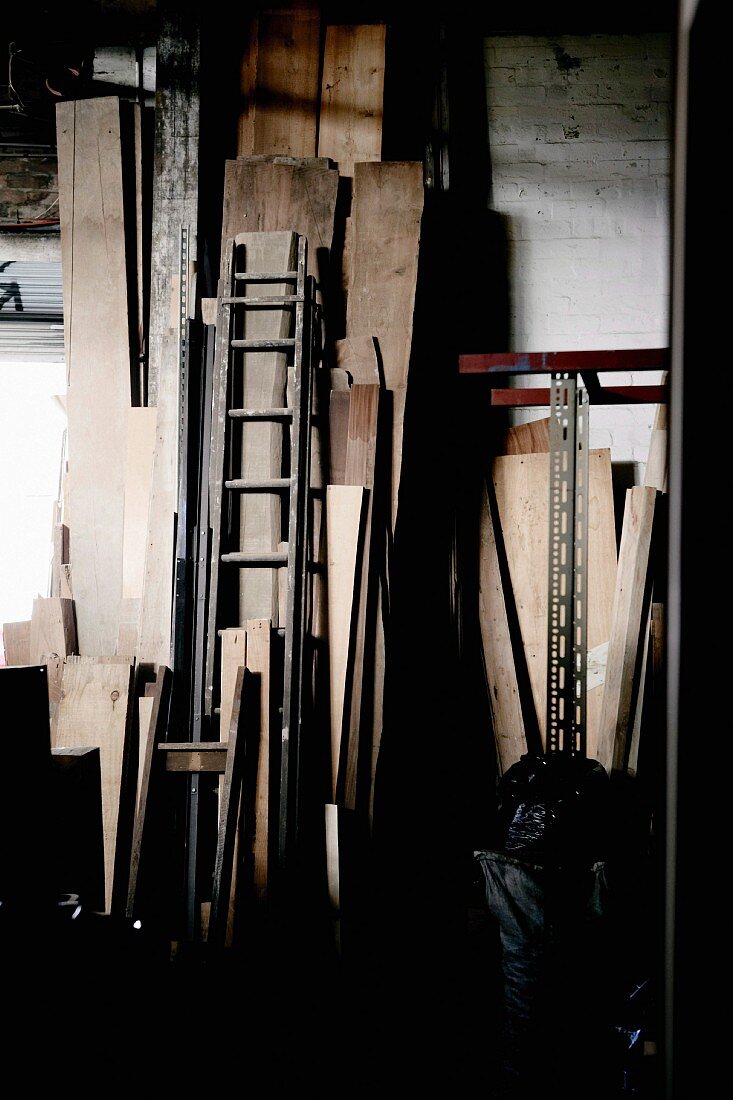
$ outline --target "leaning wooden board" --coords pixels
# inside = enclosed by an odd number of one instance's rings
[[[68,657],[63,672],[63,692],[59,707],[57,728],[52,738],[52,747],[99,747],[101,761],[105,870],[105,912],[124,904],[132,820],[136,791],[136,776],[130,774],[128,765],[131,745],[133,688],[133,666],[119,661],[78,657]]]
[[[319,155],[334,159],[341,175],[353,176],[356,162],[378,161],[381,157],[386,28],[384,24],[330,25],[326,32],[321,91],[318,148]]]
[[[44,663],[49,654],[62,658],[76,653],[77,642],[73,600],[59,597],[39,597],[33,600],[30,641],[30,651],[31,663],[38,664]]]
[[[411,351],[421,223],[424,197],[422,164],[410,162],[358,163],[355,170],[346,337],[338,346],[338,365],[350,372],[355,382],[374,383],[380,381],[375,352],[376,340],[384,376],[383,383],[393,394],[392,487],[391,493],[393,522],[396,515],[402,452],[403,421]]]
[[[128,409],[131,401],[130,364],[120,104],[114,97],[64,102],[57,105],[57,136],[68,383],[67,399],[70,479],[71,542],[79,649],[82,654],[93,656],[114,652],[117,643],[122,587],[124,469]]]
[[[546,698],[549,462],[547,454],[497,456],[493,465],[493,480],[514,595],[540,729],[544,739],[546,723]],[[591,450],[589,457],[589,491],[588,616],[587,645],[589,650],[609,640],[616,573],[616,545],[611,474],[610,450]],[[595,757],[598,747],[600,712],[603,693],[600,686],[587,693],[587,747],[589,756]]]

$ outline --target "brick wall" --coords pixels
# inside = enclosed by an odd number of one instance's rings
[[[56,156],[12,156],[0,155],[0,233],[4,222],[31,221],[42,216],[48,211],[47,218],[58,218],[58,203],[49,212],[48,209],[58,196],[57,165]]]
[[[636,36],[493,37],[485,41],[489,127],[493,180],[492,207],[505,216],[509,247],[511,350],[545,350],[652,347],[668,344],[668,288],[671,61],[672,38],[665,33]],[[653,409],[643,405],[635,408],[594,409],[591,418],[593,446],[611,446],[614,461],[645,461]]]

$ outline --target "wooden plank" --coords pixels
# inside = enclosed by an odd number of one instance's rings
[[[143,236],[143,132],[142,105],[136,102],[133,106],[133,135],[135,190],[135,242],[136,258],[135,271],[137,318],[137,347],[139,359],[137,374],[137,396],[141,405],[145,404],[147,382],[145,368],[146,335],[145,330],[145,302],[146,298],[145,275],[145,262]]]
[[[127,410],[127,428],[124,485],[122,589],[122,598],[141,600],[143,593],[145,570],[145,559],[156,434],[157,409],[148,407],[134,407]]]
[[[332,800],[336,802],[342,739],[345,727],[348,731],[351,709],[351,683],[360,580],[368,491],[360,486],[328,486],[327,494],[328,592],[328,627],[330,670],[330,710],[331,730]]]
[[[70,598],[64,566],[68,566],[70,557],[69,548],[69,530],[68,525],[62,522],[57,522],[54,526],[53,538],[52,583],[51,595]]]
[[[76,652],[76,633],[74,609],[74,601],[57,597],[39,597],[33,600],[30,641],[31,662],[35,664],[44,663],[48,655],[66,657]]]
[[[240,500],[240,549],[244,552],[276,552],[281,539],[281,497],[276,494],[244,493]],[[282,477],[283,425],[271,422],[243,422],[240,475],[243,479],[257,481]],[[286,399],[287,362],[285,353],[267,352],[243,357],[243,408],[284,407]],[[293,270],[296,262],[296,238],[293,232],[243,233],[236,238],[241,260],[239,270],[255,273]],[[239,580],[239,623],[255,618],[277,619],[278,612],[278,576],[276,570],[241,569]],[[287,309],[247,310],[244,323],[244,338],[251,339],[287,337],[291,333],[292,315]],[[289,293],[286,284],[268,284],[272,295]],[[254,284],[245,284],[242,293],[253,293]]]
[[[225,741],[230,724],[236,683],[237,668],[246,664],[246,632],[244,627],[222,629],[221,636],[221,683],[220,706],[220,739]]]
[[[59,161],[64,163],[60,175],[60,212],[64,254],[70,261],[62,276],[69,285],[66,323],[68,334],[68,421],[71,527],[71,555],[73,562],[79,652],[93,656],[113,652],[117,641],[122,580],[123,478],[127,409],[130,404],[130,355],[119,99],[105,98],[64,102],[57,106],[57,140]]]
[[[157,426],[138,652],[141,661],[164,665],[170,661],[175,518],[178,482],[178,438],[180,401],[178,305],[181,225],[189,228],[189,274],[192,309],[196,298],[196,278],[198,197],[200,17],[186,5],[175,10],[167,4],[157,44],[156,73],[155,152],[153,179],[152,252],[155,258],[151,274],[149,326],[148,404],[157,407]]]
[[[514,454],[549,453],[549,418],[543,418],[525,424],[509,427],[497,448],[497,454],[509,455]]]
[[[31,620],[3,624],[3,640],[6,666],[15,666],[30,665],[31,637]]]
[[[653,487],[635,486],[627,491],[612,614],[609,648],[598,741],[598,758],[608,772],[625,768],[630,722],[633,718],[633,704],[639,680],[640,645],[649,599],[648,570],[657,492]]]
[[[366,25],[330,25],[326,32],[321,89],[318,153],[336,161],[341,175],[353,176],[355,163],[381,160],[386,28],[384,24]]]
[[[339,347],[339,365],[349,370],[356,382],[375,382],[374,359],[376,338],[385,387],[393,392],[392,486],[391,491],[393,523],[396,514],[401,464],[404,408],[412,341],[412,333],[423,200],[423,170],[421,164],[408,162],[374,163],[356,164],[352,210],[353,233],[345,341]]]
[[[144,764],[147,754],[149,739],[155,734],[151,726],[154,706],[154,697],[146,695],[138,699],[138,724],[139,734],[138,757],[138,770],[136,794],[136,815],[139,811]]]
[[[247,645],[247,669],[258,676],[260,693],[259,712],[259,744],[257,758],[257,774],[255,788],[253,862],[253,890],[255,899],[262,901],[267,897],[269,874],[269,811],[271,682],[271,622],[266,619],[248,621],[246,625]]]
[[[63,675],[63,694],[59,707],[58,724],[53,747],[99,747],[101,762],[105,868],[105,912],[117,911],[124,901],[129,863],[132,816],[134,809],[135,788],[134,777],[131,785],[128,765],[131,745],[133,693],[133,667],[128,664],[73,656],[66,659]]]
[[[346,458],[348,435],[349,412],[351,393],[349,389],[331,391],[329,411],[329,484],[345,484]]]
[[[493,463],[493,479],[511,580],[539,726],[544,741],[546,717],[547,613],[549,461],[544,454],[498,456]],[[616,550],[610,456],[609,450],[592,450],[589,456],[588,628],[587,645],[589,650],[609,640],[616,564]],[[595,687],[587,695],[587,743],[589,756],[595,757],[598,742],[602,691]]]
[[[358,796],[357,785],[367,728],[373,725],[373,698],[369,699],[366,719],[365,702],[376,683],[383,690],[382,669],[375,661],[376,632],[382,632],[382,623],[377,619],[375,594],[380,582],[381,564],[372,553],[372,530],[374,522],[374,491],[380,393],[379,385],[355,384],[351,392],[345,471],[345,483],[368,488],[361,566],[356,582],[355,597],[357,601],[351,680],[351,697],[348,715],[344,715],[344,735],[347,739],[341,750],[341,765],[344,772],[343,805],[348,809],[356,809]]]
[[[654,428],[651,433],[650,443],[645,470],[644,481],[645,486],[654,488],[662,492],[667,492],[667,480],[668,458],[667,454],[668,444],[667,430]]]
[[[502,578],[497,550],[495,529],[486,487],[482,495],[480,522],[479,596],[479,618],[483,647],[483,657],[499,767],[503,774],[527,751],[527,742]]]
[[[320,13],[317,5],[308,5],[261,11],[258,18],[250,22],[247,33],[247,56],[242,66],[241,89],[244,100],[239,122],[238,149],[239,154],[280,154],[298,157],[314,157],[316,149],[320,32]]]

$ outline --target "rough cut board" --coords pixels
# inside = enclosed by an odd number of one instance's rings
[[[481,504],[480,526],[479,593],[479,617],[483,646],[484,664],[499,766],[502,774],[528,750],[503,586],[498,557],[493,519],[489,505],[488,492],[484,487]]]
[[[308,238],[309,271],[322,286],[327,278],[327,267],[319,261],[326,258],[332,246],[339,172],[322,165],[254,158],[238,158],[226,162],[225,173],[222,238],[223,243],[245,232],[293,231]]]
[[[244,627],[222,629],[221,638],[221,682],[219,740],[226,741],[231,722],[237,673],[238,667],[246,665],[246,632]]]
[[[122,581],[124,460],[130,391],[130,359],[119,100],[113,97],[65,102],[57,105],[57,136],[67,359],[68,388],[69,492],[73,526],[70,531],[79,650],[83,654],[94,656],[113,652],[117,642]]]
[[[493,478],[507,558],[540,730],[544,740],[546,720],[549,458],[543,454],[499,456],[493,463]],[[616,550],[610,456],[610,450],[592,450],[589,456],[589,490],[588,615],[587,646],[589,650],[609,640],[616,569]],[[596,687],[587,695],[587,750],[593,758],[597,752],[602,690]]]
[[[339,366],[350,371],[355,382],[375,382],[375,337],[378,343],[386,388],[393,391],[392,514],[395,518],[401,465],[404,407],[410,359],[423,199],[423,170],[421,164],[409,162],[375,163],[357,163],[355,170],[346,337],[338,346]]]
[[[238,153],[243,154],[280,154],[298,157],[314,157],[316,147],[320,33],[320,12],[317,6],[309,5],[262,12],[249,22],[241,73],[242,108],[238,127]]]
[[[262,900],[267,897],[268,885],[270,750],[271,683],[270,678],[271,652],[271,624],[268,619],[251,620],[246,623],[247,647],[247,668],[260,676],[260,733],[255,798],[254,842],[253,847],[253,888],[255,898]]]
[[[630,724],[633,720],[634,690],[643,632],[648,623],[648,606],[645,610],[645,599],[648,594],[647,578],[657,492],[654,487],[636,486],[627,491],[619,555],[618,572],[613,602],[610,639],[599,731],[598,758],[610,775],[611,769],[620,770],[625,766]]]
[[[324,51],[318,145],[318,154],[336,161],[341,175],[353,176],[355,163],[381,160],[386,27],[382,25],[332,25],[327,28]]]
[[[544,418],[527,423],[511,427],[507,429],[505,436],[497,450],[497,453],[506,455],[540,453],[549,453],[549,418]]]
[[[328,636],[329,642],[332,793],[335,802],[343,733],[350,720],[351,680],[359,593],[361,586],[361,567],[366,507],[368,492],[362,486],[329,486],[327,490],[328,600]]]
[[[286,405],[287,362],[285,353],[268,351],[254,354],[240,354],[235,362],[243,365],[243,408],[280,408]],[[281,495],[272,493],[242,493],[240,504],[240,547],[243,552],[276,552],[281,539]],[[253,482],[282,477],[283,424],[263,422],[243,422],[240,477]],[[243,266],[238,269],[250,272],[284,272],[294,269],[296,261],[296,238],[293,232],[259,232],[239,234],[236,239]],[[277,626],[278,604],[278,575],[276,570],[241,568],[239,579],[239,624],[249,619],[272,619]],[[248,340],[291,336],[292,314],[288,309],[258,309],[245,312],[243,334]],[[267,293],[273,296],[287,294],[293,289],[284,284],[269,284]],[[239,294],[261,294],[261,284],[240,284]]]
[[[30,649],[31,663],[36,664],[44,663],[48,656],[66,657],[76,652],[76,635],[73,600],[56,597],[39,597],[33,600],[30,641]]]
[[[348,435],[348,430],[350,399],[350,390],[332,390],[330,395],[329,418],[329,484],[345,484],[346,455]]]
[[[126,454],[124,473],[123,551],[122,599],[141,599],[143,591],[149,508],[156,434],[157,409],[148,407],[135,407],[128,410]]]
[[[178,305],[181,225],[189,230],[189,275],[192,306],[195,301],[195,263],[197,252],[199,127],[199,16],[182,7],[176,11],[167,10],[157,45],[156,66],[155,155],[153,177],[152,255],[156,258],[151,270],[149,336],[148,405],[157,407],[156,441],[153,470],[138,653],[140,660],[164,666],[170,663],[175,519],[178,483],[178,438],[180,393]]]
[[[30,665],[31,633],[31,620],[3,624],[3,640],[5,656],[5,663],[10,666]]]
[[[135,797],[135,787],[123,790],[123,781],[128,780],[127,767],[129,753],[131,724],[128,718],[128,700],[132,700],[133,669],[131,665],[117,661],[96,660],[83,657],[68,657],[63,672],[63,695],[59,704],[58,723],[51,747],[96,747],[100,748],[105,862],[105,909],[110,912],[113,901],[113,886],[115,901],[124,872],[124,861],[129,854],[123,845],[119,855],[119,866],[115,877],[118,840],[118,825],[122,814],[124,829],[128,826],[127,816],[129,796]]]

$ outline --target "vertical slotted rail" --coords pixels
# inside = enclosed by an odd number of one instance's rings
[[[586,390],[576,385],[576,379],[565,374],[553,374],[551,388],[548,575],[548,633],[546,754],[566,753],[586,755],[587,552],[588,532],[587,505],[588,466],[588,400]]]

